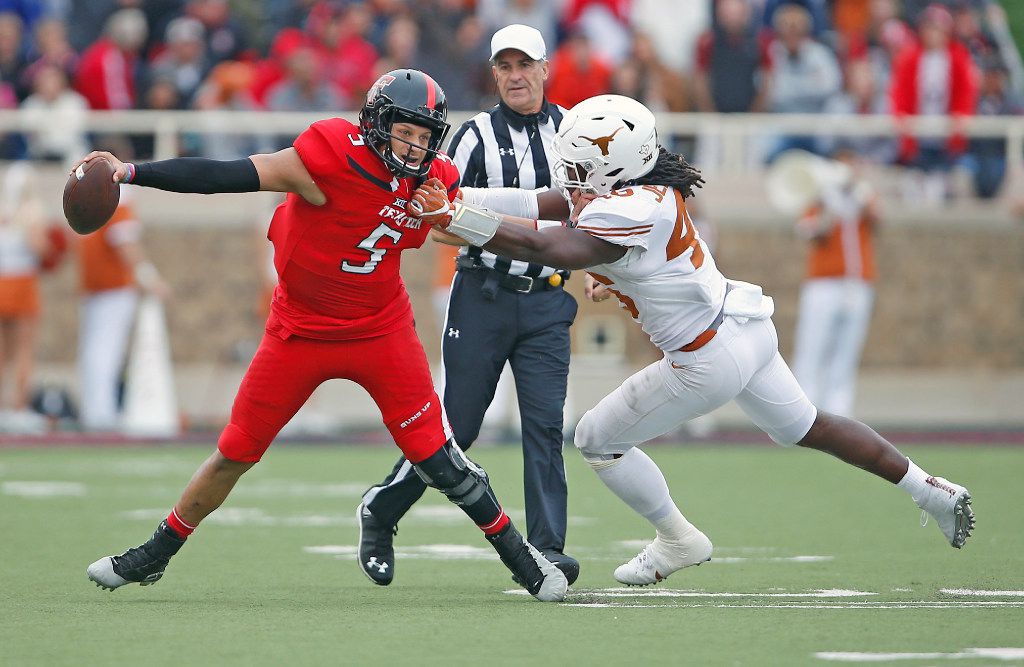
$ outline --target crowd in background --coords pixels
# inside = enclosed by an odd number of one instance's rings
[[[994,0],[615,0],[149,0],[0,0],[0,108],[58,109],[68,121],[39,132],[3,137],[0,156],[59,160],[82,152],[86,140],[74,118],[84,109],[256,109],[302,111],[349,111],[358,109],[367,89],[380,73],[403,66],[425,69],[445,88],[452,110],[478,110],[497,102],[487,63],[489,36],[497,29],[514,21],[538,27],[549,45],[548,99],[568,107],[592,95],[610,91],[639,99],[655,110],[676,111],[871,114],[1015,114],[1023,108],[1018,100],[1024,76],[1002,7]],[[957,132],[944,141],[865,139],[856,148],[874,160],[944,169],[957,160],[972,167],[979,196],[994,195],[1002,177],[1002,141],[982,141],[971,147]],[[225,158],[270,147],[214,138],[184,144],[181,151]],[[783,137],[767,153],[768,157],[795,146],[825,153],[836,147],[804,137]]]

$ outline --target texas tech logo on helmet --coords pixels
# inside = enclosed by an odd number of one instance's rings
[[[371,104],[381,92],[383,88],[395,80],[395,77],[389,74],[384,74],[378,78],[378,80],[372,85],[367,94],[367,104]]]

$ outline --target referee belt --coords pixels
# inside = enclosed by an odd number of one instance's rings
[[[512,275],[489,267],[468,256],[457,256],[456,261],[457,270],[477,273],[484,281],[485,289],[489,283],[509,291],[522,294],[528,294],[544,290],[560,288],[569,277],[570,271],[558,271],[550,277],[544,278],[521,275]]]

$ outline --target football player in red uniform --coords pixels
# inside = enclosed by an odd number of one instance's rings
[[[430,227],[405,211],[414,190],[427,178],[440,179],[452,200],[458,191],[459,171],[438,149],[447,130],[445,93],[427,74],[405,68],[382,75],[370,90],[358,126],[340,118],[316,122],[299,135],[291,148],[234,161],[182,158],[137,165],[121,162],[108,152],[92,152],[82,162],[104,156],[115,166],[114,180],[178,192],[204,193],[270,191],[289,193],[272,218],[269,236],[275,248],[275,265],[279,278],[263,340],[243,380],[216,450],[198,469],[179,500],[148,542],[119,556],[102,557],[88,568],[88,577],[108,590],[130,583],[151,584],[161,577],[167,564],[199,522],[222,503],[241,475],[259,460],[275,436],[323,381],[339,377],[359,383],[372,395],[395,442],[425,481],[442,492],[480,527],[516,580],[539,600],[562,600],[567,587],[565,576],[523,539],[501,508],[482,469],[467,459],[452,438],[431,380],[427,359],[414,329],[411,305],[399,272],[401,251],[423,245]]]

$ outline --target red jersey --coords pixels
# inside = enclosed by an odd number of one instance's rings
[[[296,138],[294,145],[304,165],[328,201],[322,206],[313,205],[293,193],[276,209],[268,235],[275,248],[275,267],[279,277],[266,330],[283,338],[290,334],[321,340],[342,340],[364,338],[390,333],[413,322],[411,304],[399,272],[401,251],[422,246],[431,229],[405,212],[405,206],[419,182],[412,178],[396,178],[368,146],[356,125],[339,118],[316,122]],[[453,200],[459,184],[459,172],[448,156],[441,155],[431,163],[428,176],[441,179]]]

